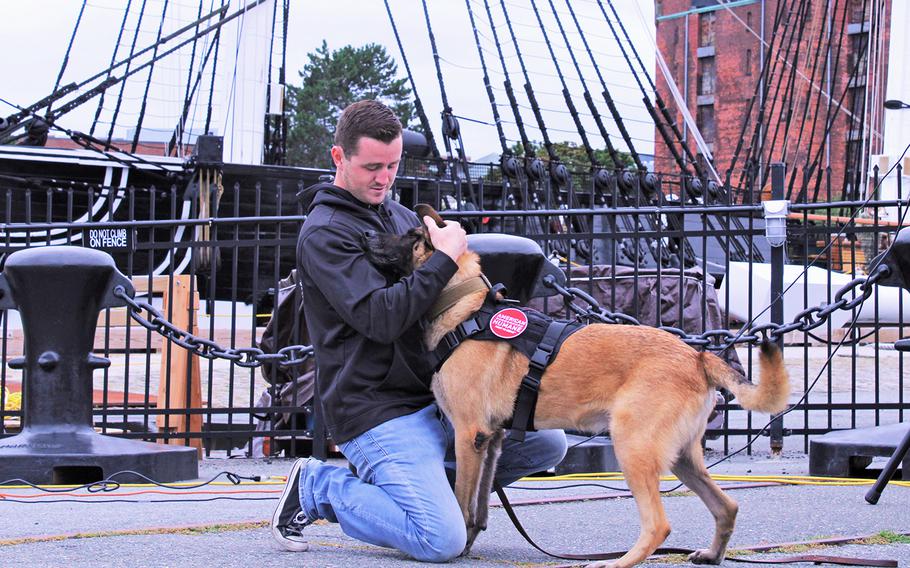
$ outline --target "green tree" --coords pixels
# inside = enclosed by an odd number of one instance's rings
[[[351,103],[364,99],[374,99],[382,101],[395,111],[405,128],[411,127],[415,112],[410,90],[405,79],[396,78],[398,71],[397,65],[382,45],[370,44],[360,47],[347,46],[330,51],[324,39],[321,46],[308,55],[309,61],[299,73],[303,84],[299,87],[289,85],[288,94],[289,129],[287,142],[288,164],[329,169],[332,165],[329,150],[332,144],[334,130],[341,111]]]
[[[552,146],[555,154],[570,171],[577,172],[590,170],[591,164],[585,148],[571,141],[562,142],[554,142]],[[614,164],[607,149],[593,149],[594,157],[600,167],[613,168]],[[549,156],[542,142],[531,141],[530,144],[535,156],[548,161]],[[620,151],[616,151],[621,163],[617,167],[624,168],[634,163],[630,154]],[[514,155],[523,157],[525,153],[522,144],[517,141],[511,149]]]

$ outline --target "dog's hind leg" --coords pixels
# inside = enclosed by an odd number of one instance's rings
[[[631,549],[613,563],[600,563],[588,564],[589,568],[600,567],[627,568],[647,559],[666,539],[671,532],[661,500],[660,491],[660,475],[664,467],[660,460],[664,452],[653,442],[659,438],[636,423],[630,426],[639,430],[633,432],[629,426],[622,426],[617,416],[611,425],[611,431],[617,456],[638,510],[641,524],[639,537]]]
[[[728,542],[732,534],[738,509],[737,503],[723,492],[709,475],[704,465],[700,442],[697,441],[683,451],[678,460],[671,468],[674,474],[691,490],[702,500],[715,518],[716,526],[714,538],[710,548],[698,550],[689,557],[690,561],[697,564],[718,564],[723,561]]]
[[[464,554],[468,553],[476,537],[480,531],[486,530],[489,510],[489,498],[492,488],[498,461],[500,457],[504,435],[504,429],[497,429],[488,442],[486,455],[483,461],[475,508],[475,522],[473,527],[469,528]]]

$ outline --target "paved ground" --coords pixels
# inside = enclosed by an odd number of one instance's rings
[[[274,479],[274,484],[237,487],[205,487],[206,491],[242,491],[233,495],[193,494],[165,495],[158,493],[135,494],[141,488],[123,488],[110,493],[83,497],[77,502],[50,502],[52,498],[27,498],[38,493],[35,489],[1,489],[7,499],[0,502],[0,566],[69,566],[229,567],[269,566],[406,567],[419,565],[396,552],[364,544],[345,536],[338,525],[320,523],[307,528],[312,550],[305,553],[284,553],[274,547],[264,522],[270,517],[281,483]],[[739,524],[730,544],[732,548],[839,537],[910,532],[910,488],[888,486],[877,506],[864,502],[865,486],[772,486],[744,488],[743,483],[730,483],[730,492],[740,504]],[[519,483],[508,492],[512,502],[582,496],[588,500],[523,505],[516,510],[530,533],[547,549],[573,553],[623,549],[631,545],[638,531],[633,501],[601,486],[572,486],[565,482],[539,480]],[[522,566],[560,566],[568,563],[539,553],[522,540],[501,508],[493,507],[488,531],[480,536],[470,556],[451,562],[456,566],[485,567]],[[708,544],[713,522],[699,501],[687,493],[674,493],[663,498],[674,530],[666,545],[697,548]],[[808,458],[800,453],[788,453],[777,459],[760,452],[752,456],[738,456],[714,469],[718,472],[743,476],[808,474]],[[895,559],[902,566],[910,566],[910,540],[891,537],[872,543],[811,549],[812,553]],[[200,463],[200,477],[205,479],[225,470],[244,475],[283,476],[291,463],[287,460],[208,459]],[[652,562],[650,566],[686,566],[682,557]],[[221,500],[199,502],[190,500],[225,496],[259,500]],[[622,488],[621,481],[601,484]],[[10,502],[10,498],[23,498],[28,503]]]

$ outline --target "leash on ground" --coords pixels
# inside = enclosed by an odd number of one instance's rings
[[[810,562],[816,564],[828,564],[854,566],[895,568],[899,565],[896,560],[860,558],[812,554],[776,558],[752,559],[726,556],[725,560],[736,562],[754,564],[782,564]],[[586,561],[610,560],[622,557],[628,551],[617,551],[582,554],[560,553],[551,552],[538,545],[529,535],[517,517],[503,489],[497,485],[495,491],[501,502],[503,508],[519,533],[531,546],[546,555],[560,559]],[[677,554],[683,554],[687,555],[696,552],[693,548],[660,547],[653,552],[651,556],[661,556]]]

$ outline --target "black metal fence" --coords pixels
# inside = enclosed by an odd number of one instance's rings
[[[791,204],[782,263],[773,268],[760,204],[739,198],[730,188],[653,175],[575,176],[572,186],[550,187],[546,180],[504,180],[496,167],[479,165],[472,185],[454,174],[429,176],[430,168],[407,168],[395,183],[394,196],[407,206],[427,201],[474,232],[506,232],[530,237],[567,274],[570,284],[588,292],[610,311],[627,313],[650,325],[670,325],[694,334],[717,328],[734,330],[771,319],[773,278],[784,290],[782,322],[811,306],[831,303],[837,290],[863,270],[893,239],[906,206],[901,200],[883,201]],[[226,165],[220,173],[198,171],[184,179],[163,168],[132,174],[102,166],[76,183],[35,174],[26,180],[0,178],[0,234],[4,254],[27,247],[67,244],[100,245],[113,255],[121,271],[132,278],[142,298],[158,307],[168,320],[228,349],[258,346],[294,261],[297,231],[304,217],[295,194],[324,172],[286,168],[254,168]],[[94,349],[113,363],[95,374],[94,417],[102,433],[199,446],[207,452],[247,455],[299,454],[313,452],[314,419],[305,367],[282,373],[274,364],[249,369],[225,359],[196,357],[131,320],[125,310],[113,309],[101,314]],[[808,451],[809,437],[836,429],[900,422],[910,408],[902,354],[890,347],[896,339],[907,335],[907,291],[879,287],[869,301],[852,310],[833,314],[824,325],[810,332],[786,334],[785,353],[797,404],[771,432],[789,449]],[[763,429],[766,416],[754,416],[728,400],[707,433],[726,453]],[[22,374],[3,365],[0,375],[1,436],[14,434],[21,424],[16,395],[22,390]],[[3,314],[0,353],[4,361],[22,354],[21,322],[12,310]],[[723,355],[751,376],[757,358],[749,346],[739,346]],[[566,313],[559,297],[535,298],[536,306],[553,314]],[[307,338],[295,325],[283,340],[292,344]]]

